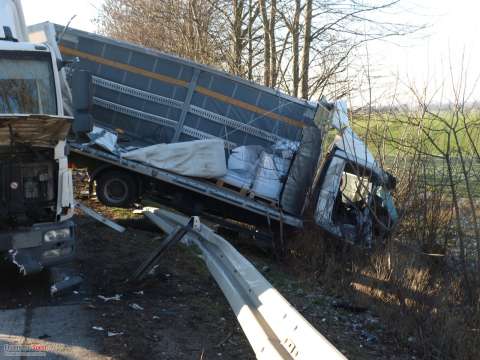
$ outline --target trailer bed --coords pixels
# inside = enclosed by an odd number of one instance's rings
[[[143,175],[192,191],[199,194],[213,198],[267,218],[273,220],[298,228],[303,228],[303,221],[299,218],[282,212],[281,209],[266,202],[248,197],[227,188],[217,186],[216,184],[202,179],[193,178],[176,174],[135,161],[124,159],[116,155],[96,148],[91,145],[71,141],[70,144],[72,152],[106,163]]]

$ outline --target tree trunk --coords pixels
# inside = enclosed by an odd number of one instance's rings
[[[270,17],[269,28],[270,36],[269,34],[270,40],[270,58],[271,56],[270,63],[270,68],[271,88],[275,88],[277,84],[278,73],[277,64],[276,36],[275,32],[276,20],[276,0],[271,0]]]
[[[268,17],[267,15],[266,2],[265,0],[259,0],[258,4],[259,3],[262,20],[263,25],[264,41],[264,82],[265,86],[271,86],[270,70],[271,66],[271,51],[270,53],[271,45],[270,47],[271,42]]]
[[[254,12],[253,0],[249,0],[248,10],[249,16],[247,32],[248,41],[248,45],[247,72],[247,76],[248,80],[253,80],[253,58],[254,54],[253,47],[253,27],[255,19]]]
[[[301,0],[295,0],[295,10],[294,19],[291,27],[292,39],[292,66],[293,92],[293,96],[298,97],[298,93],[300,81],[300,73],[299,69],[300,57],[300,43],[299,45],[300,37],[300,20],[301,4]]]
[[[303,49],[301,71],[301,97],[304,99],[309,99],[309,76],[310,54],[311,40],[312,16],[312,6],[313,0],[307,0],[304,17],[305,19],[305,28]]]
[[[233,31],[233,46],[232,73],[236,75],[242,75],[242,59],[243,43],[242,28],[243,20],[244,0],[233,0],[233,9],[234,13],[233,26],[232,33]]]

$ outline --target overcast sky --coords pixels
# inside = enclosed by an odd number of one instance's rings
[[[368,44],[369,60],[377,73],[387,77],[375,81],[382,84],[391,83],[399,74],[399,83],[413,85],[419,88],[428,83],[431,92],[450,79],[450,71],[452,67],[456,79],[460,78],[460,65],[464,55],[464,63],[469,69],[468,82],[471,89],[480,72],[480,46],[478,38],[480,30],[480,23],[478,19],[480,12],[480,2],[473,0],[401,0],[402,11],[392,16],[396,22],[405,22],[421,24],[428,24],[427,29],[407,38],[398,39],[394,42],[377,42]],[[27,24],[32,24],[44,21],[49,21],[65,25],[73,15],[77,15],[70,26],[88,31],[95,31],[96,27],[93,21],[102,2],[101,0],[22,0],[26,18]],[[473,94],[473,98],[480,99],[480,87]],[[450,97],[452,92],[445,89],[445,96]]]

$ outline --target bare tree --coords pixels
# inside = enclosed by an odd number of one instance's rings
[[[359,2],[355,0],[337,0],[330,2],[319,0],[167,0],[160,1],[141,0],[105,0],[97,20],[100,32],[110,36],[156,48],[207,64],[214,65],[232,73],[253,80],[262,82],[267,86],[280,89],[292,95],[307,99],[324,95],[339,97],[351,91],[350,78],[347,74],[350,59],[362,43],[405,34],[417,29],[406,25],[383,22],[374,16],[385,10],[394,8],[400,0],[384,0],[376,2]]]
[[[307,0],[305,8],[305,15],[304,13],[305,23],[304,40],[303,49],[301,69],[301,97],[305,99],[309,99],[309,77],[310,55],[311,46],[312,38],[312,29],[313,7],[313,0]]]
[[[270,74],[271,66],[271,57],[272,59],[271,51],[271,47],[270,45],[272,40],[271,37],[271,33],[269,28],[270,22],[267,13],[268,15],[266,0],[258,0],[262,21],[263,25],[264,43],[264,62],[263,66],[264,70],[264,84],[267,86],[271,86],[271,72]]]
[[[100,33],[119,39],[129,41],[168,52],[204,63],[219,66],[222,61],[222,47],[219,40],[214,34],[221,32],[216,21],[214,4],[209,0],[184,0],[180,1],[174,0],[155,1],[145,0],[105,0],[96,19]]]
[[[255,66],[255,50],[256,34],[261,27],[255,27],[255,23],[258,17],[259,13],[259,7],[258,3],[253,1],[254,0],[249,0],[248,9],[248,14],[247,37],[248,48],[247,59],[247,77],[249,80],[253,80],[253,71]]]

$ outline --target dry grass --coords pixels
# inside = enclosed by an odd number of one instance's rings
[[[318,283],[333,294],[348,298],[354,305],[367,307],[379,315],[387,326],[392,340],[403,348],[408,347],[423,359],[478,359],[480,348],[480,310],[477,296],[476,302],[469,301],[465,291],[466,285],[462,275],[455,267],[448,264],[445,257],[433,257],[394,243],[378,249],[370,254],[360,249],[346,248],[338,243],[319,234],[318,230],[308,229],[299,239],[290,255],[290,266],[307,278]],[[469,286],[479,287],[470,282]]]

